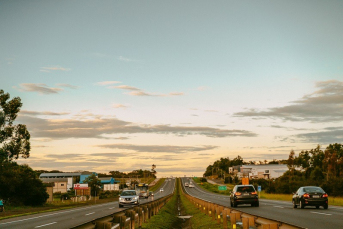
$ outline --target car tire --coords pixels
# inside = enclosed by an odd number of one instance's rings
[[[304,209],[305,205],[304,205],[303,201],[300,200],[300,208],[303,209]]]
[[[255,202],[255,207],[259,207],[259,200],[256,204]]]
[[[119,208],[122,208],[124,206],[120,204],[119,203]]]
[[[319,206],[315,206],[317,210],[318,208],[319,210]]]
[[[292,202],[293,204],[293,208],[297,208],[297,204],[296,206],[295,201],[293,198]]]
[[[237,207],[237,204],[234,200],[233,203],[233,207]]]
[[[328,209],[328,204],[326,204],[322,207],[324,207],[324,209]]]

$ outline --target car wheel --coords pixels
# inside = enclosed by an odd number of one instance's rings
[[[233,203],[233,207],[237,207],[237,204],[234,200]]]
[[[300,200],[300,208],[303,209],[304,209],[305,205],[304,205],[303,201]]]
[[[328,209],[328,204],[325,204],[324,207],[324,209]]]
[[[297,204],[296,206],[295,201],[293,198],[292,202],[293,204],[293,208],[297,208]]]
[[[119,203],[119,208],[122,208],[124,206],[120,204]]]
[[[316,206],[316,209],[319,209],[319,206]]]

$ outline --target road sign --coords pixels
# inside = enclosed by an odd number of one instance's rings
[[[249,185],[249,178],[242,178],[242,185]]]
[[[261,192],[261,186],[258,186],[258,192]]]
[[[88,189],[88,184],[74,184],[74,190],[83,189]]]
[[[218,186],[218,190],[220,191],[224,191],[227,190],[227,186]]]

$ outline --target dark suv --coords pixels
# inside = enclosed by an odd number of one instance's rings
[[[237,205],[244,204],[251,204],[251,206],[259,207],[259,202],[258,195],[253,185],[236,185],[233,189],[233,190],[230,196],[230,203],[231,207],[237,207]]]
[[[306,206],[314,206],[318,209],[322,205],[324,209],[328,209],[328,195],[322,188],[314,186],[306,186],[304,187],[300,187],[297,191],[293,196],[292,199],[293,207],[296,208],[299,204],[300,208],[304,208]]]

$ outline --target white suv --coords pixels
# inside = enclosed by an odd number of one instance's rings
[[[125,205],[139,205],[139,197],[136,192],[135,190],[125,190],[120,194],[119,201],[119,206],[120,208],[124,206]]]

